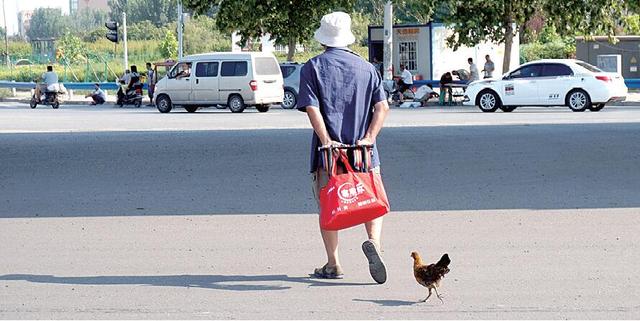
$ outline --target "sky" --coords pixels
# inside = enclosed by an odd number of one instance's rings
[[[9,35],[16,34],[18,30],[17,13],[22,10],[31,10],[40,7],[61,8],[64,14],[69,14],[69,0],[4,0],[4,7],[6,11],[7,27]],[[4,22],[3,17],[0,15],[0,22]]]

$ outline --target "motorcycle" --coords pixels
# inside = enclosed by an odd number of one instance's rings
[[[66,93],[63,89],[64,87],[60,84],[55,84],[49,86],[41,93],[39,97],[34,93],[30,101],[30,106],[32,109],[36,108],[38,104],[51,105],[53,109],[58,109],[61,102],[60,96]]]
[[[399,86],[395,80],[383,80],[382,84],[384,89],[387,96],[387,100],[390,105],[400,104],[401,100],[400,99]],[[414,92],[408,88],[403,94],[404,100],[413,100],[415,97]]]
[[[124,93],[120,95],[119,94],[117,99],[116,104],[122,107],[126,104],[133,104],[137,109],[141,106],[143,98],[143,89],[142,91],[143,85],[141,84],[135,84],[133,90],[128,90],[124,91],[121,85],[120,91]],[[119,84],[124,85],[123,80]]]

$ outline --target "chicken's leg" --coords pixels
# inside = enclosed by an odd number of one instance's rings
[[[422,301],[422,302],[426,302],[432,294],[432,289],[430,288],[428,288],[429,292],[428,296],[423,300]]]
[[[436,291],[437,298],[441,300],[442,303],[444,303],[442,299],[442,296],[438,294],[437,289],[438,288],[434,287],[435,293]]]

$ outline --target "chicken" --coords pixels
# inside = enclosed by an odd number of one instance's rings
[[[426,302],[432,294],[433,289],[436,293],[437,297],[444,303],[440,294],[438,294],[437,289],[440,285],[442,278],[451,270],[447,267],[451,263],[449,256],[445,253],[437,263],[433,264],[425,265],[417,251],[413,251],[410,256],[414,259],[413,267],[415,280],[421,285],[428,288],[429,292],[427,297],[421,302]]]

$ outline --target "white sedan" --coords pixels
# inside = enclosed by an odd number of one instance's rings
[[[612,101],[622,101],[626,99],[628,91],[623,78],[618,74],[604,72],[596,67],[582,61],[570,59],[537,60],[523,65],[515,70],[504,75],[502,79],[489,79],[472,82],[465,90],[464,105],[478,106],[483,112],[495,112],[498,108],[509,113],[519,106],[568,106],[572,111],[581,112],[585,110],[598,111],[604,108],[605,104]]]

